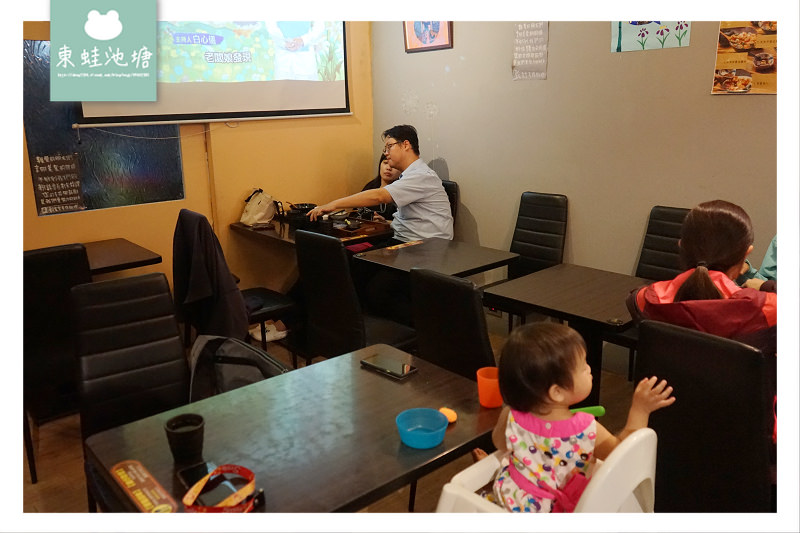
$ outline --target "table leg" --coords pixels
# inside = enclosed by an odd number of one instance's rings
[[[576,406],[578,407],[593,406],[600,405],[600,391],[602,372],[603,346],[603,338],[602,333],[590,325],[579,321],[573,321],[568,324],[581,334],[586,345],[587,353],[587,361],[591,368],[593,379],[592,390],[587,398]]]
[[[417,485],[417,481],[415,480],[410,483],[410,488],[408,508],[408,513],[413,513],[415,505],[415,497]]]

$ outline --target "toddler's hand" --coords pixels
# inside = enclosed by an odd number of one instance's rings
[[[668,386],[666,380],[662,380],[659,382],[657,376],[642,379],[637,385],[634,392],[631,410],[636,409],[646,413],[650,413],[654,411],[670,405],[675,402],[675,397],[671,396],[673,390],[673,386]]]

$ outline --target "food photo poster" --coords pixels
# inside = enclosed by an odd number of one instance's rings
[[[712,94],[777,94],[777,21],[721,21],[720,25],[715,66]]]

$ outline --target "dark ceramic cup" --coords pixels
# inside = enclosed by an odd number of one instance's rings
[[[170,449],[176,465],[192,465],[202,462],[202,458],[204,431],[204,418],[197,414],[182,414],[168,420],[165,424],[165,430]]]

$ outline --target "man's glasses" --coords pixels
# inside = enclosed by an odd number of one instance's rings
[[[398,141],[396,142],[388,143],[384,146],[383,153],[384,154],[388,154],[392,146],[396,145],[397,144],[402,144],[403,141]]]

